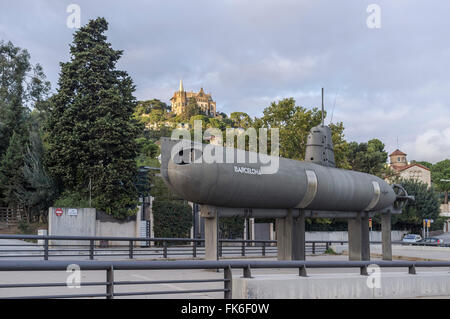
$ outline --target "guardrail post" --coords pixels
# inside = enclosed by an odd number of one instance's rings
[[[369,276],[367,267],[366,265],[361,267],[360,268],[360,275],[367,276]]]
[[[312,242],[312,253],[314,256],[315,252],[315,242]]]
[[[223,242],[221,241],[219,241],[219,257],[223,257],[222,256]]]
[[[247,266],[243,268],[243,277],[246,278],[252,278],[251,275],[251,270],[250,265],[247,265]]]
[[[90,240],[90,246],[89,255],[89,259],[92,260],[94,259],[94,240]]]
[[[408,273],[412,275],[416,275],[416,270],[415,265],[411,265],[413,266],[409,266],[408,269]]]
[[[109,299],[114,299],[114,270],[112,266],[106,270],[106,298]]]
[[[329,249],[329,244],[330,243],[326,242],[326,251],[330,250]]]
[[[194,258],[197,257],[197,242],[195,239],[193,242],[193,256]]]
[[[303,277],[307,277],[307,275],[306,266],[301,266],[299,269],[299,276]]]
[[[49,256],[49,242],[48,238],[45,238],[44,243],[44,260],[48,260]]]
[[[232,297],[232,273],[231,266],[227,266],[229,267],[224,268],[224,290],[225,288],[224,295],[224,299],[231,299]]]
[[[241,254],[241,256],[245,256],[245,241],[242,241]]]
[[[134,243],[131,239],[129,242],[129,259],[133,259],[133,245]]]
[[[163,243],[163,257],[166,258],[167,258],[168,254],[167,243],[165,240]]]
[[[266,244],[267,243],[263,242],[262,251],[262,256],[266,256]]]

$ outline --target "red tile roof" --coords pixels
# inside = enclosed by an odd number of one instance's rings
[[[414,163],[404,166],[397,167],[393,166],[391,166],[393,169],[399,172],[407,169],[414,166],[417,166],[426,170],[430,171],[430,169],[423,165],[417,163]]]
[[[405,156],[408,155],[402,152],[398,149],[397,148],[394,152],[389,155],[390,156],[403,155]]]

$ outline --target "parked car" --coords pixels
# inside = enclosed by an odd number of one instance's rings
[[[444,243],[444,240],[439,238],[429,237],[430,238],[425,238],[418,241],[417,244],[434,245],[440,245]]]
[[[403,237],[402,242],[405,244],[410,244],[418,242],[423,239],[422,238],[420,235],[414,234],[408,234]]]

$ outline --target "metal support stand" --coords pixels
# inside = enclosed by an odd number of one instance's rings
[[[361,259],[362,261],[366,261],[370,260],[370,241],[369,220],[369,215],[366,213],[361,213]]]
[[[369,217],[367,213],[358,213],[356,217],[348,220],[348,244],[349,260],[356,261],[360,260],[365,261],[370,260],[370,242],[369,221]]]
[[[386,260],[391,261],[392,259],[392,250],[391,229],[391,213],[389,212],[390,213],[381,214],[382,228],[382,250],[383,260]]]
[[[350,261],[356,261],[361,260],[361,222],[359,214],[356,218],[348,219],[348,252]]]
[[[298,217],[293,217],[293,211],[289,209],[286,218],[277,218],[276,221],[277,245],[278,249],[278,260],[305,260],[305,214],[301,210]]]
[[[218,260],[218,214],[214,207],[208,206],[203,204],[200,209],[201,217],[203,217],[205,222],[204,226],[205,232],[205,260]]]

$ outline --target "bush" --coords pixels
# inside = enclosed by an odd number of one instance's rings
[[[244,228],[244,224],[245,218],[243,217],[228,217],[224,218],[219,218],[219,237],[223,239],[236,239],[243,238]]]
[[[74,192],[66,191],[54,202],[53,206],[56,207],[91,207],[89,204],[89,195],[81,194],[77,192]],[[92,200],[92,207],[96,206],[94,202],[94,200]]]
[[[157,200],[153,202],[153,209],[154,223],[155,237],[176,238],[186,238],[190,237],[190,230],[192,226],[192,207],[182,201],[166,200],[157,201]]]

